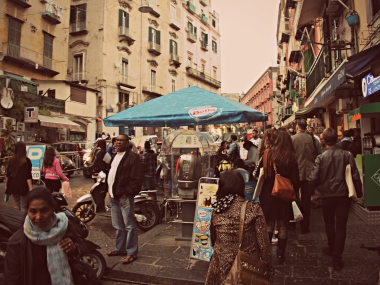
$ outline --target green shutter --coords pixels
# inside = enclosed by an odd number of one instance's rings
[[[121,27],[119,26],[123,26],[123,15],[124,11],[120,9],[119,10],[119,22],[118,26]]]
[[[70,6],[70,23],[75,23],[76,21],[76,15],[77,7],[75,6]]]
[[[159,45],[161,45],[160,40],[160,31],[156,30],[156,43]]]
[[[152,27],[149,27],[148,32],[148,41],[151,42],[152,42]]]
[[[125,12],[126,22],[125,23],[125,27],[129,28],[129,13]]]
[[[86,3],[81,5],[80,6],[79,4],[78,9],[80,9],[80,19],[79,19],[81,22],[86,21],[86,9],[87,4]]]
[[[177,42],[173,41],[174,42],[175,50],[175,54],[178,55],[178,46]]]
[[[170,45],[170,54],[174,53],[173,52],[173,41],[171,38],[169,43]]]
[[[204,40],[205,46],[208,45],[208,34],[204,34]]]

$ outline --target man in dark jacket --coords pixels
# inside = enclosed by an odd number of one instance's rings
[[[144,142],[144,153],[142,157],[142,162],[144,178],[143,183],[144,190],[151,190],[155,188],[155,177],[157,165],[157,157],[156,153],[152,150],[151,151],[151,146],[149,141]]]
[[[137,259],[138,247],[138,235],[137,226],[134,214],[134,197],[141,190],[143,174],[141,161],[138,155],[131,150],[132,146],[129,142],[129,136],[122,134],[117,137],[116,142],[117,154],[115,154],[110,163],[107,179],[109,198],[109,203],[111,207],[112,224],[117,231],[116,236],[116,245],[114,250],[106,254],[110,256],[127,255],[121,262],[125,264],[130,263]]]
[[[307,180],[313,168],[315,159],[321,152],[320,142],[305,130],[307,125],[305,120],[302,119],[297,122],[296,129],[297,133],[291,137],[293,146],[296,153],[297,160],[299,172],[299,177],[300,181],[299,183],[300,189],[299,189],[295,189],[298,197],[300,198],[300,209],[303,215],[303,219],[300,223],[301,231],[302,234],[307,234],[310,230],[310,220],[311,204],[310,197],[308,191],[308,182]],[[300,194],[299,196],[299,191],[300,190]]]
[[[238,143],[236,142],[237,140],[237,136],[235,135],[231,135],[230,140],[231,141],[229,145],[229,149],[227,150],[227,154],[228,154],[232,163],[233,163],[238,159],[240,158],[240,147]]]
[[[315,191],[318,186],[321,186],[320,190],[322,201],[323,216],[325,224],[325,228],[328,241],[328,247],[322,249],[323,253],[333,256],[333,270],[339,270],[343,267],[342,256],[344,248],[346,236],[346,228],[351,201],[349,197],[348,189],[345,177],[346,166],[350,163],[352,178],[358,198],[362,197],[362,185],[354,159],[351,153],[340,148],[335,145],[337,141],[337,134],[333,129],[327,128],[323,133],[323,137],[327,146],[327,150],[316,158],[314,168],[310,176],[308,185],[310,194],[313,200],[317,198]]]

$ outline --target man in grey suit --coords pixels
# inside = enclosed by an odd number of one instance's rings
[[[311,135],[306,131],[307,124],[305,120],[302,119],[297,122],[296,129],[296,134],[291,137],[292,141],[296,154],[299,172],[300,180],[300,189],[295,189],[297,195],[300,199],[300,209],[303,215],[303,219],[300,223],[301,229],[301,234],[307,234],[310,230],[310,221],[311,201],[311,197],[308,191],[308,179],[313,169],[315,160],[317,156],[321,153],[321,149],[320,142]]]

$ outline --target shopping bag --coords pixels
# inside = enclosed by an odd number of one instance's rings
[[[63,191],[65,194],[67,198],[72,198],[72,193],[70,185],[68,181],[64,181],[62,184],[62,187]]]
[[[260,196],[263,184],[264,184],[264,167],[261,167],[260,170],[259,176],[257,182],[254,194],[252,198],[252,200],[254,200]]]
[[[303,218],[303,216],[296,202],[294,201],[293,200],[292,204],[294,219],[294,220],[289,221],[292,222],[297,222],[302,220]]]
[[[355,202],[358,200],[354,184],[353,183],[351,171],[351,167],[350,164],[347,164],[345,174],[345,178],[348,188],[348,194],[349,198],[350,198]]]

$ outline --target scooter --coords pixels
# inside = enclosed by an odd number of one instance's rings
[[[100,247],[94,243],[86,239],[89,233],[87,226],[70,211],[66,206],[68,205],[66,197],[63,193],[52,193],[55,203],[55,213],[63,212],[68,218],[70,224],[81,238],[85,240],[86,253],[79,259],[91,267],[94,271],[98,279],[101,279],[104,274],[106,267],[106,262],[104,256],[96,249],[100,249]],[[14,208],[8,207],[0,207],[0,259],[0,267],[1,267],[5,257],[7,241],[18,229],[23,227],[26,214]]]
[[[102,172],[100,172],[97,177],[97,182],[90,188],[90,193],[84,195],[78,199],[76,204],[73,208],[72,211],[82,222],[87,223],[91,221],[97,215],[111,218],[111,208],[105,205],[104,200],[107,193],[107,189],[105,181],[107,175]],[[145,190],[147,191],[142,191],[134,197],[135,216],[137,223],[137,227],[143,231],[147,231],[151,229],[159,223],[161,219],[157,198],[157,190]]]

